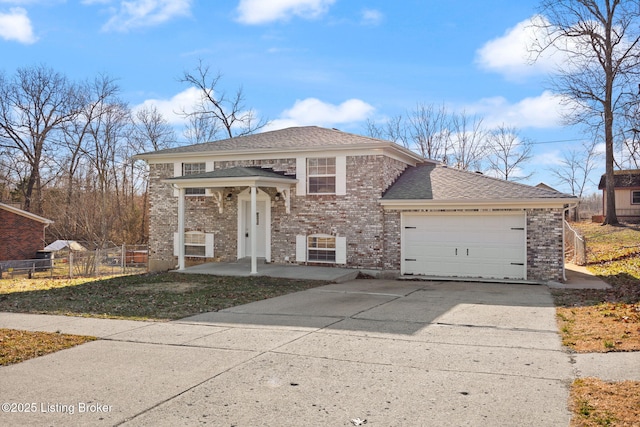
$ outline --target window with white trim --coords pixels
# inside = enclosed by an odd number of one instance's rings
[[[205,233],[197,231],[192,231],[190,232],[186,232],[184,238],[185,252],[185,256],[194,257],[206,257],[206,237]]]
[[[325,235],[311,235],[307,237],[307,261],[312,262],[317,262],[336,263],[336,240],[335,236]]]
[[[193,175],[207,172],[206,171],[206,162],[201,162],[197,163],[182,163],[182,176]],[[185,188],[185,195],[205,195],[205,188]]]
[[[307,194],[336,194],[336,158],[307,158]]]
[[[636,190],[638,191],[632,191],[631,194],[631,204],[640,204],[640,190]]]

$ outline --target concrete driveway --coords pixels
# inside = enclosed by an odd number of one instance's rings
[[[464,425],[536,426],[569,424],[568,387],[574,375],[569,355],[561,348],[550,294],[546,286],[444,282],[353,280],[168,323],[153,323],[0,313],[0,326],[99,335],[102,340],[0,369],[1,402],[37,403],[36,413],[0,413],[0,425],[110,425],[317,426],[377,425],[382,426]],[[42,403],[55,410],[55,404],[73,406],[74,414],[41,410]],[[93,403],[109,411],[85,411]]]

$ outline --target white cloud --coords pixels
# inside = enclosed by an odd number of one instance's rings
[[[313,19],[325,14],[328,9],[336,0],[240,0],[237,10],[239,14],[238,21],[244,24],[263,24],[278,21],[285,21],[297,16],[306,19]]]
[[[484,124],[489,127],[505,124],[519,128],[550,128],[562,125],[562,120],[563,112],[566,108],[561,97],[545,90],[540,96],[526,98],[514,104],[510,104],[504,97],[485,98],[474,104],[464,108],[467,113],[474,114],[484,117]]]
[[[357,122],[364,120],[373,113],[374,107],[361,100],[355,99],[348,100],[338,105],[327,103],[315,98],[308,98],[303,100],[297,100],[292,108],[284,111],[278,119],[272,121],[266,130],[272,130],[295,126],[315,125],[329,127],[339,124],[345,124]]]
[[[362,11],[361,20],[362,24],[367,25],[377,25],[381,23],[384,19],[384,15],[380,11],[373,9],[365,9]]]
[[[31,22],[25,9],[20,7],[13,7],[15,8],[10,8],[8,13],[0,13],[0,37],[9,41],[17,41],[24,44],[32,44],[38,40],[33,33]]]
[[[192,0],[131,0],[127,1],[123,0],[120,3],[118,8],[112,8],[112,16],[103,27],[103,31],[111,31],[126,32],[135,28],[148,27],[158,25],[180,16],[190,16]],[[106,1],[98,0],[85,0],[84,4],[104,4]]]
[[[503,36],[489,41],[476,52],[476,63],[485,70],[497,72],[510,79],[520,79],[527,76],[551,72],[566,60],[566,55],[553,48],[548,49],[536,59],[534,54],[531,50],[537,40],[543,43],[547,36],[542,27],[548,24],[544,17],[537,15],[519,23],[514,27],[507,30]]]
[[[172,125],[184,125],[188,121],[178,113],[185,111],[191,111],[193,106],[197,104],[201,100],[202,96],[200,91],[194,87],[190,87],[169,99],[149,99],[138,105],[133,108],[134,112],[144,107],[151,106],[155,106],[159,113]]]
[[[559,150],[556,149],[544,152],[543,152],[536,155],[531,159],[531,163],[540,166],[555,167],[560,166],[564,164],[564,158],[563,153]]]

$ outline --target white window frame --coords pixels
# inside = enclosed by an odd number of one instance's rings
[[[207,171],[207,167],[206,162],[194,162],[192,163],[182,163],[182,176],[194,175],[197,174],[204,173]],[[206,192],[205,188],[193,188],[189,187],[185,189],[185,196],[205,196]],[[197,164],[197,170],[194,170],[196,166]]]
[[[324,234],[315,234],[311,235],[308,235],[306,239],[306,258],[308,262],[321,263],[326,263],[335,264],[337,259],[337,240],[336,236]],[[312,257],[313,252],[320,254],[333,254],[332,259],[320,259]],[[323,241],[333,241],[332,246],[327,246],[325,243],[318,246],[317,244]],[[315,240],[317,246],[312,246],[312,241]]]
[[[631,203],[632,205],[636,205],[640,204],[640,200],[636,202],[634,202],[634,198],[637,197],[640,199],[640,190],[632,190],[631,193]]]
[[[335,195],[338,187],[337,170],[337,163],[335,157],[314,157],[312,158],[307,158],[306,165],[306,178],[307,194],[318,195]],[[311,185],[310,181],[315,178],[333,178],[333,191],[325,192],[315,192],[311,191]],[[312,173],[312,168],[321,168],[330,169],[332,166],[333,172],[317,173]],[[333,161],[333,165],[319,165],[311,166],[310,163],[314,161]]]
[[[205,233],[201,231],[189,231],[184,234],[185,257],[194,258],[212,258],[214,255],[214,233]],[[194,255],[188,253],[187,247],[204,247],[204,253]],[[178,233],[174,233],[174,255],[179,256],[178,246],[179,244]],[[194,237],[198,236],[198,241],[194,241]]]

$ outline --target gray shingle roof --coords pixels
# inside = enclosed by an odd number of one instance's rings
[[[619,170],[614,172],[614,188],[621,188],[640,187],[640,170]],[[601,177],[598,187],[600,190],[605,189],[606,185],[606,176],[604,173]]]
[[[368,144],[388,144],[403,149],[395,143],[340,131],[313,126],[295,127],[210,142],[173,148],[142,154],[170,154],[193,153],[213,151],[217,152],[224,151],[259,150],[297,148],[304,148],[357,145]]]
[[[295,179],[295,176],[288,176],[283,173],[276,172],[271,169],[258,167],[231,167],[233,168],[223,169],[197,174],[193,174],[180,177],[170,178],[168,180],[200,179],[207,178],[231,178],[254,177],[279,178],[286,178]]]
[[[494,178],[477,173],[469,172],[438,165],[426,164],[421,164],[414,167],[409,167],[383,195],[382,200],[432,200],[436,201],[467,200],[507,200],[530,199],[551,199],[572,198],[573,196],[540,188]]]

